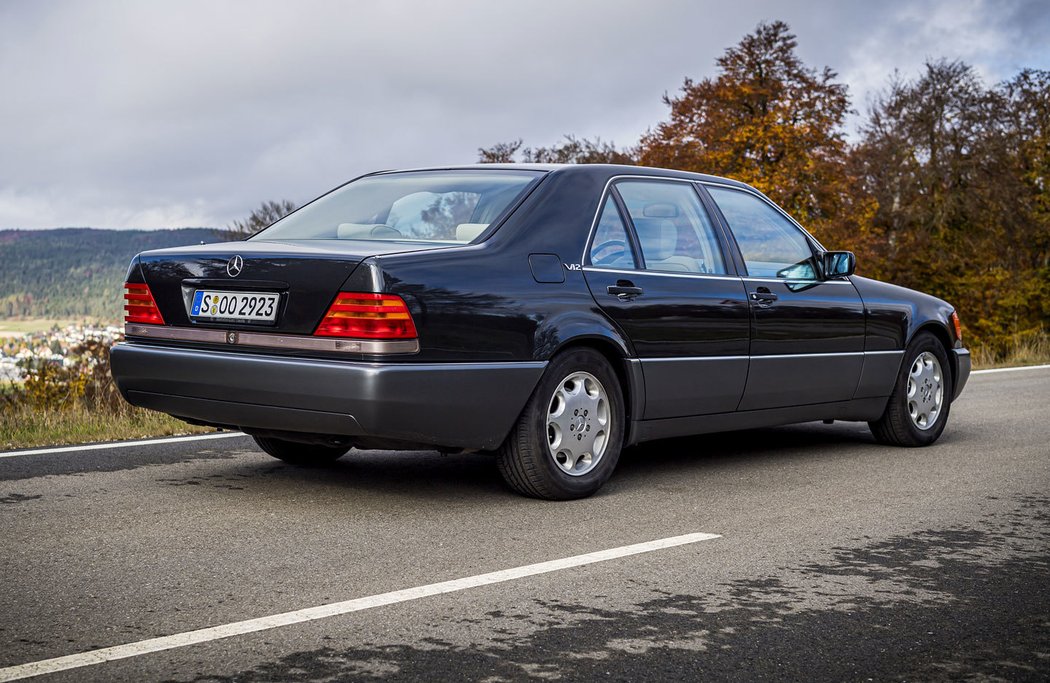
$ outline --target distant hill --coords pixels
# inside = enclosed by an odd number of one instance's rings
[[[145,250],[219,241],[230,238],[228,232],[216,229],[194,228],[163,230],[107,230],[84,228],[64,228],[45,230],[0,230],[0,319],[15,317],[88,318],[103,321],[122,320],[123,282],[130,261],[135,254]]]

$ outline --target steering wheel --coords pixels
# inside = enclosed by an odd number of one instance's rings
[[[621,240],[609,240],[598,245],[591,250],[592,255],[598,254],[607,249],[613,249],[618,248],[618,251],[614,251],[610,254],[602,257],[596,258],[592,257],[592,262],[596,265],[602,265],[610,263],[614,261],[624,254],[627,250],[627,245],[625,241]]]

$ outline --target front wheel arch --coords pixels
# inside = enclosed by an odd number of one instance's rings
[[[945,428],[950,414],[953,376],[948,350],[933,333],[921,331],[909,343],[882,416],[868,423],[873,436],[881,444],[908,447],[928,446],[937,441]],[[930,405],[931,396],[941,396],[932,404],[937,407],[936,421],[923,425],[915,418],[924,416],[922,411],[910,412],[913,404]],[[930,359],[927,366],[935,371],[939,365],[941,380],[926,381],[927,391],[924,399],[916,399],[921,393],[921,378],[926,377],[921,364],[923,355]]]
[[[929,321],[916,328],[905,345],[905,350],[909,347],[917,336],[925,332],[931,334],[940,342],[944,349],[945,354],[948,358],[947,370],[951,375],[952,386],[954,387],[958,376],[958,369],[955,364],[953,351],[954,343],[949,333],[946,325],[935,321]]]

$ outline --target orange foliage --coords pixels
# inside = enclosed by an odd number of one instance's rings
[[[848,88],[829,67],[818,71],[804,65],[795,52],[797,44],[786,23],[764,23],[717,59],[718,76],[697,81],[686,78],[678,96],[664,96],[670,116],[643,136],[637,148],[621,151],[609,144],[567,137],[562,145],[525,151],[525,160],[589,163],[638,160],[640,164],[719,175],[739,180],[758,188],[802,223],[829,248],[856,251],[859,273],[925,291],[948,300],[959,309],[969,341],[990,357],[1007,353],[1018,338],[1044,337],[1050,326],[1050,71],[1024,70],[1011,81],[986,89],[970,66],[957,62],[933,61],[914,82],[895,78],[868,113],[856,145],[847,144],[844,127],[849,108]],[[482,161],[512,161],[523,144],[521,140],[480,150]]]
[[[969,66],[955,62],[929,62],[925,74],[914,82],[894,81],[870,112],[857,145],[845,142],[844,123],[849,110],[848,89],[827,66],[819,72],[805,66],[795,53],[796,41],[784,22],[762,24],[718,59],[719,74],[698,82],[686,79],[678,97],[665,96],[670,116],[642,137],[638,151],[641,164],[727,176],[755,186],[811,230],[826,246],[856,251],[859,272],[932,293],[957,305],[973,342],[1001,352],[1011,337],[1047,328],[1050,315],[1050,73],[1028,70],[997,88],[985,89]]]

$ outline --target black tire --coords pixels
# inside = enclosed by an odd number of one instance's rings
[[[625,416],[623,393],[616,374],[604,356],[591,349],[580,348],[567,351],[552,360],[511,432],[497,453],[497,462],[501,474],[509,486],[523,495],[550,500],[564,500],[584,498],[593,494],[608,480],[617,464],[624,440]],[[603,390],[606,401],[605,407],[577,418],[590,439],[595,439],[594,450],[601,450],[600,456],[587,463],[580,459],[575,464],[563,457],[561,465],[551,449],[548,439],[548,412],[554,403],[556,388],[585,386],[588,380],[576,384],[570,379],[583,377],[578,373],[585,373],[598,382],[596,389]],[[580,432],[566,430],[566,438],[579,437]],[[591,427],[604,437],[589,437]],[[608,421],[602,426],[597,416],[600,412]],[[584,473],[570,474],[568,469],[579,468]],[[604,446],[599,445],[598,438],[604,438]]]
[[[870,430],[879,443],[905,447],[918,447],[930,445],[939,438],[945,427],[949,416],[953,384],[952,372],[947,353],[942,343],[931,333],[920,331],[908,346],[892,393],[884,413],[879,420],[869,423]],[[926,353],[933,354],[940,366],[942,400],[939,411],[929,428],[920,428],[913,419],[909,407],[908,387],[909,377],[919,358]]]
[[[263,451],[276,458],[293,465],[303,467],[320,467],[330,464],[347,453],[349,449],[345,447],[337,447],[303,443],[269,437],[253,436],[254,440]]]

